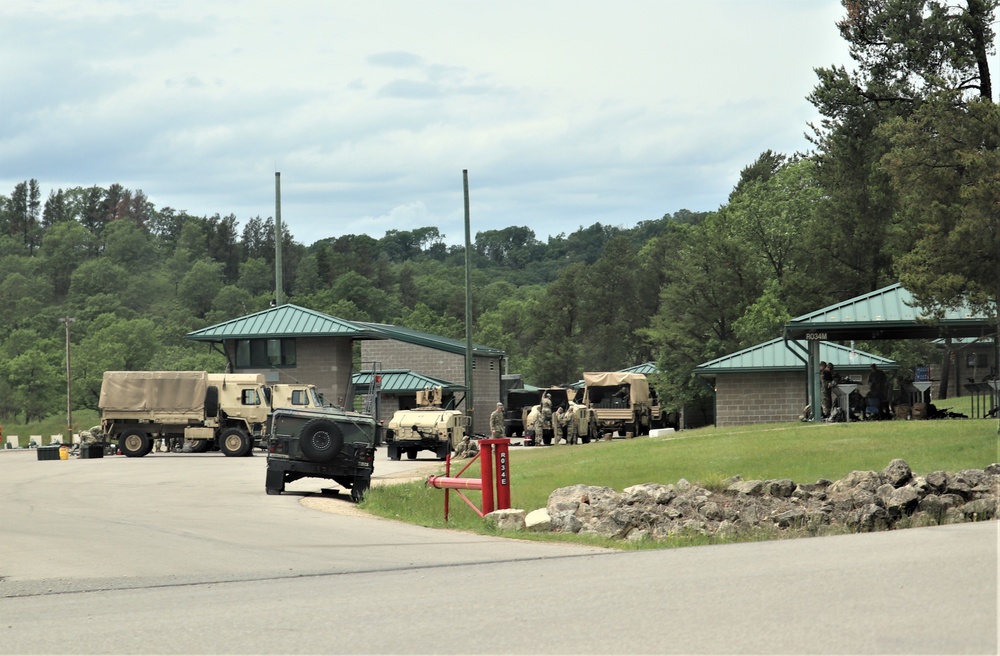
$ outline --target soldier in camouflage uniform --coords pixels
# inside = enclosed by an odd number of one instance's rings
[[[552,409],[551,398],[547,392],[542,399],[540,417],[543,431],[547,429],[549,430],[553,430],[553,424],[552,420],[553,414]],[[541,439],[543,434],[542,431],[536,435],[536,440]]]
[[[90,444],[96,442],[104,442],[104,434],[102,426],[98,425],[91,428],[80,432],[80,444]]]
[[[526,424],[526,428],[530,428],[533,433],[534,446],[539,446],[542,444],[543,424],[541,416],[541,405],[535,405],[528,414]]]
[[[572,404],[565,414],[566,438],[566,445],[577,444],[578,436],[578,426],[577,428],[578,419],[575,413]]]
[[[473,441],[469,435],[465,435],[460,443],[456,446],[454,458],[457,459],[471,458],[477,455],[479,451],[478,443],[474,440]]]
[[[490,416],[490,422],[491,438],[495,439],[504,437],[504,427],[503,404],[498,402],[495,411]]]
[[[553,435],[552,445],[557,445],[559,444],[563,436],[567,424],[568,416],[565,412],[564,408],[561,405],[555,412],[552,417]]]

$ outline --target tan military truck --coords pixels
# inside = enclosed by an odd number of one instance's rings
[[[584,393],[583,404],[588,406],[594,413],[599,430],[603,432],[617,432],[623,436],[627,433],[637,436],[649,433],[651,415],[649,385],[644,374],[620,372],[585,372],[583,376],[584,382]]]
[[[398,460],[404,452],[409,459],[415,459],[419,450],[432,450],[439,460],[444,460],[463,439],[471,422],[470,418],[458,410],[442,408],[442,387],[435,387],[417,391],[416,397],[417,408],[396,411],[388,425],[384,436],[389,460]]]
[[[212,439],[226,456],[249,456],[256,441],[265,439],[271,410],[263,374],[211,374],[201,371],[109,371],[104,373],[99,403],[102,428],[109,442],[117,442],[121,452],[128,457],[141,457],[152,451],[154,440],[180,438],[206,443]]]

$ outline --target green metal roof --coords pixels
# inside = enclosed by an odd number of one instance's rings
[[[408,343],[463,355],[466,353],[466,342],[462,340],[457,340],[430,334],[415,330],[387,324],[360,322],[356,322],[361,326],[381,333],[389,338]],[[506,353],[502,350],[480,345],[473,344],[472,349],[474,355],[489,357],[503,357]]]
[[[863,340],[886,339],[933,339],[939,337],[981,337],[996,332],[995,319],[977,315],[964,306],[948,310],[941,319],[932,319],[929,312],[917,307],[913,295],[898,283],[793,319],[785,325],[785,337],[792,339],[801,339],[808,333],[816,333],[818,339],[840,340],[859,339]]]
[[[387,339],[384,335],[361,324],[350,322],[315,311],[290,304],[286,304],[248,315],[188,333],[186,339],[201,341],[220,341],[228,339],[295,337],[317,336],[344,337],[356,339]]]
[[[720,373],[794,371],[805,371],[807,357],[807,342],[793,341],[790,349],[781,337],[702,364],[696,367],[694,371],[699,375],[714,375]],[[848,347],[828,342],[820,342],[820,359],[834,364],[837,369],[843,371],[854,371],[867,370],[872,363],[886,370],[894,370],[900,368],[894,361],[861,351],[853,351]],[[798,348],[798,356],[791,349]]]
[[[624,369],[620,369],[619,372],[630,373],[634,373],[647,375],[651,373],[655,373],[659,371],[654,361],[640,364],[636,365]]]
[[[446,392],[466,391],[466,387],[464,386],[414,372],[410,370],[387,370],[378,372],[381,377],[380,390],[385,393],[394,394],[414,392],[427,388],[439,386]],[[352,382],[356,388],[367,388],[372,384],[373,371],[353,373]]]

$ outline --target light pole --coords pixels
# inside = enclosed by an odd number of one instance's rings
[[[72,421],[71,380],[72,382],[71,371],[70,329],[70,324],[74,321],[74,317],[66,317],[58,319],[65,324],[66,336],[66,367],[67,389],[67,440],[72,443],[73,432]]]

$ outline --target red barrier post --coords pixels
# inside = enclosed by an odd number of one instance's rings
[[[493,451],[492,444],[493,440],[479,440],[480,452],[481,481],[482,497],[482,511],[483,515],[488,514],[494,510],[493,468]]]

